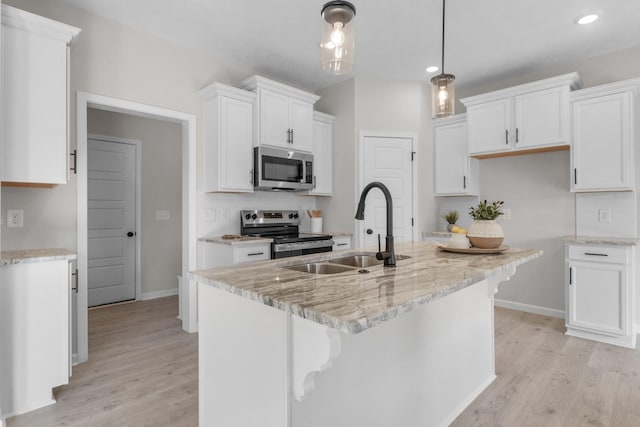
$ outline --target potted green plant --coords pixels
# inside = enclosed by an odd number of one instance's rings
[[[493,201],[489,203],[485,200],[479,202],[477,206],[470,207],[469,214],[474,220],[469,229],[467,236],[471,242],[472,246],[485,249],[492,249],[497,248],[502,244],[504,237],[502,227],[495,220],[503,213],[501,209],[504,201]]]
[[[441,215],[441,216],[447,223],[447,231],[451,232],[456,223],[459,218],[459,213],[455,210],[449,210]]]

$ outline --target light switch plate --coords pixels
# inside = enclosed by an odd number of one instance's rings
[[[24,210],[20,209],[8,209],[7,212],[7,228],[20,228],[24,227]]]
[[[605,223],[611,223],[611,209],[598,209],[598,222]]]
[[[156,220],[159,221],[166,221],[170,220],[170,211],[166,210],[157,210],[156,213]]]

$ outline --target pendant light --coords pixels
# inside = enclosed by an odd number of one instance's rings
[[[345,74],[353,71],[354,65],[354,43],[353,18],[356,13],[355,7],[350,2],[344,1],[330,1],[322,7],[321,14],[323,21],[323,32],[321,45],[321,53],[322,69],[326,72],[333,74]]]
[[[454,86],[455,76],[451,74],[445,74],[444,69],[445,43],[445,6],[446,0],[443,0],[442,17],[442,53],[441,74],[433,77],[431,80],[432,86],[432,118],[445,117],[454,114],[455,108],[455,88]]]

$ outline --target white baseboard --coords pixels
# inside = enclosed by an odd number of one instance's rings
[[[564,310],[560,310],[544,307],[509,301],[500,299],[495,299],[494,302],[495,306],[509,309],[543,315],[558,318],[565,319],[565,314]]]
[[[179,291],[178,288],[172,288],[174,289],[170,289],[158,291],[143,293],[142,293],[138,299],[142,301],[171,296],[178,295]]]

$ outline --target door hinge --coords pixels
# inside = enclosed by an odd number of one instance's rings
[[[412,151],[411,154],[411,161],[414,161],[415,159],[416,152],[414,151]]]
[[[69,155],[73,157],[73,166],[69,168],[75,174],[77,174],[77,150],[73,150],[73,152],[69,154]]]

